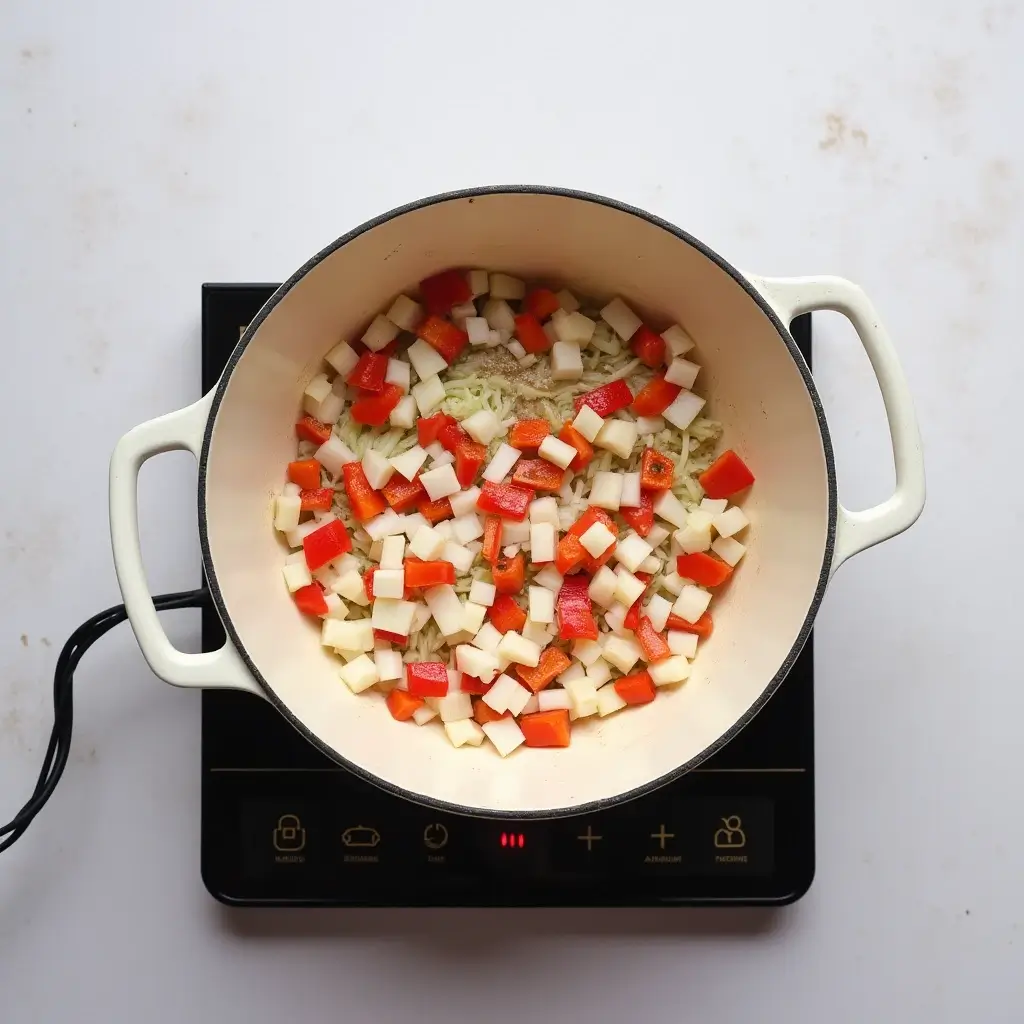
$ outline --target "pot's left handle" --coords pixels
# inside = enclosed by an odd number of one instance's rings
[[[218,651],[197,654],[181,652],[174,647],[161,625],[146,578],[142,558],[138,517],[137,483],[141,466],[152,456],[175,450],[188,450],[198,459],[213,397],[212,392],[193,405],[139,425],[122,437],[116,446],[111,459],[109,483],[109,514],[114,563],[128,616],[144,656],[156,675],[174,686],[238,689],[264,696],[230,641]]]

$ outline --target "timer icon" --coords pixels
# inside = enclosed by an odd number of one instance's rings
[[[439,823],[434,823],[426,826],[423,835],[423,840],[424,844],[428,849],[435,850],[439,850],[447,845],[449,837],[448,831],[444,825]]]

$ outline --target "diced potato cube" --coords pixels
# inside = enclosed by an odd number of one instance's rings
[[[392,469],[408,481],[412,481],[427,459],[427,454],[424,448],[417,444],[408,449],[399,455],[391,457],[388,461]]]
[[[428,524],[422,513],[417,513],[405,514],[402,526],[406,537],[411,541],[417,531]]]
[[[720,537],[712,543],[711,548],[722,560],[731,566],[735,566],[745,554],[746,548],[743,544],[730,537],[731,538]]]
[[[621,298],[616,297],[601,310],[601,317],[615,332],[619,337],[626,341],[630,340],[642,324],[641,319],[625,304]]]
[[[340,669],[339,675],[353,693],[359,693],[376,684],[380,678],[374,661],[364,652]]]
[[[303,408],[305,412],[317,418],[321,416],[321,405],[332,393],[332,385],[326,374],[317,374],[310,381],[305,388],[303,396]]]
[[[485,445],[489,444],[501,431],[501,424],[496,415],[489,410],[483,409],[472,414],[461,422],[462,428],[476,441]]]
[[[480,488],[475,486],[468,489],[449,496],[449,502],[451,506],[453,514],[456,518],[464,516],[470,513],[476,513],[476,503],[480,493]]]
[[[556,553],[556,528],[549,523],[530,523],[531,563],[536,564],[550,563],[554,561]]]
[[[404,636],[410,636],[415,607],[414,603],[398,599],[381,597],[374,599],[371,617],[371,625],[373,629],[377,629]]]
[[[469,548],[451,541],[445,541],[440,557],[444,560],[452,563],[459,575],[464,574],[470,570],[476,557],[475,552]]]
[[[665,429],[665,422],[662,416],[650,417],[641,416],[636,419],[638,434],[642,436],[654,434],[658,433]]]
[[[551,638],[548,631],[549,625],[543,622],[535,621],[529,617],[522,630],[522,635],[527,639],[539,645],[542,649],[548,646]]]
[[[598,691],[597,696],[598,714],[602,718],[625,707],[627,702],[620,696],[614,685],[609,684],[601,687]]]
[[[612,633],[621,635],[626,633],[625,622],[626,615],[628,614],[628,608],[617,601],[605,613],[605,624]]]
[[[598,710],[597,697],[597,691],[591,680],[585,678],[573,680],[565,685],[565,689],[569,694],[572,705],[570,711],[570,718],[575,719],[586,717],[596,714]]]
[[[660,632],[665,629],[673,604],[659,594],[652,596],[645,608],[645,613],[655,630]]]
[[[575,658],[579,660],[583,665],[588,667],[596,662],[602,655],[602,646],[598,641],[584,640],[578,640],[573,643],[572,653]]]
[[[605,421],[597,412],[587,405],[583,405],[573,420],[573,425],[589,442],[593,443],[604,425]]]
[[[496,595],[496,589],[494,585],[480,580],[474,580],[470,587],[469,596],[469,600],[486,608],[492,605]]]
[[[606,609],[611,607],[615,600],[615,596],[618,585],[618,580],[613,570],[606,565],[599,568],[592,578],[588,590],[589,596],[593,602]]]
[[[673,357],[683,356],[694,347],[694,342],[683,328],[678,325],[673,325],[662,333],[661,337],[664,339]]]
[[[515,715],[519,715],[531,696],[531,691],[519,684],[516,679],[508,675],[502,674],[497,679],[493,685],[483,697],[484,703],[500,714],[507,711]]]
[[[491,272],[489,282],[489,289],[491,297],[495,299],[502,299],[521,300],[525,295],[525,282],[512,276],[498,272]]]
[[[377,315],[368,327],[361,340],[370,351],[376,352],[386,347],[398,335],[399,327],[382,315]]]
[[[299,524],[301,505],[301,498],[297,495],[290,495],[280,494],[275,500],[275,510],[274,527],[279,531],[285,532],[296,529]]]
[[[410,391],[411,379],[411,368],[409,363],[404,360],[393,358],[389,358],[385,379],[386,383],[397,385],[405,392]]]
[[[746,528],[749,524],[749,520],[740,507],[734,506],[714,517],[713,525],[720,537],[729,538]]]
[[[482,626],[488,607],[477,604],[471,601],[467,601],[463,606],[462,611],[462,629],[472,637],[477,633]]]
[[[503,520],[502,535],[503,541],[507,544],[523,544],[529,542],[531,538],[531,523],[527,522],[517,522],[513,520]]]
[[[424,311],[422,305],[401,293],[394,301],[386,313],[387,319],[401,329],[412,333],[424,318]]]
[[[646,584],[635,576],[624,567],[620,566],[615,570],[616,582],[616,600],[628,608],[638,599],[642,596],[646,588]]]
[[[484,305],[482,315],[493,330],[505,330],[511,332],[515,330],[514,313],[506,301],[492,296]]]
[[[594,443],[596,447],[611,451],[620,458],[627,460],[630,456],[638,435],[635,423],[617,419],[615,420],[606,420],[596,438]]]
[[[591,680],[595,687],[599,688],[611,679],[612,671],[609,663],[602,657],[593,662],[586,670],[586,677]]]
[[[498,673],[499,669],[498,659],[495,654],[467,644],[456,645],[456,663],[459,670],[466,674],[477,677],[485,684],[490,683]]]
[[[484,525],[479,515],[473,511],[465,515],[457,517],[452,521],[452,528],[454,539],[459,543],[465,545],[484,535]]]
[[[497,651],[502,635],[490,622],[486,622],[477,633],[473,640],[473,645],[481,650],[494,654]]]
[[[677,630],[672,630],[667,633],[667,640],[671,653],[691,659],[695,657],[697,650],[699,637],[695,634]]]
[[[591,505],[617,512],[620,506],[622,487],[622,475],[614,472],[606,471],[602,472],[595,472],[589,500]]]
[[[641,649],[635,641],[626,636],[611,636],[603,646],[603,658],[623,673],[629,673],[641,656]]]
[[[528,640],[513,629],[504,634],[499,644],[497,653],[506,657],[512,662],[530,667],[536,667],[540,659],[541,650],[539,645]]]
[[[623,483],[620,508],[640,508],[642,504],[641,485],[640,473],[635,472],[622,474]]]
[[[409,348],[407,352],[408,358],[421,381],[429,378],[447,370],[448,365],[444,358],[431,346],[421,339],[417,339]]]
[[[556,688],[547,688],[537,693],[538,711],[559,710],[570,710],[572,706],[572,698],[567,690]]]
[[[551,349],[550,358],[551,376],[553,381],[570,381],[577,380],[583,375],[584,369],[580,348],[578,344],[566,341],[556,340]],[[557,336],[557,327],[554,327],[555,332]]]
[[[567,313],[572,313],[580,308],[580,303],[572,293],[565,288],[556,292],[556,297],[559,302],[561,310]]]
[[[374,660],[380,681],[398,680],[403,678],[404,670],[401,653],[393,650],[374,650]]]
[[[556,594],[560,591],[564,578],[553,565],[546,565],[542,570],[535,575],[534,582],[539,585],[551,590]]]
[[[615,535],[603,522],[594,522],[580,537],[580,543],[589,554],[596,558],[601,556],[606,551],[615,544]]]
[[[293,593],[302,588],[312,584],[312,576],[304,560],[286,563],[283,568],[283,574],[288,590]]]
[[[355,652],[372,651],[374,647],[373,629],[370,619],[344,621],[333,619],[324,619],[322,626],[321,644],[341,652]]]
[[[647,670],[653,682],[658,686],[680,682],[688,678],[690,673],[690,665],[686,658],[680,655],[673,655],[648,666]]]
[[[342,341],[329,351],[325,357],[326,362],[343,378],[347,377],[357,364],[359,359],[358,355],[346,341]]]
[[[414,711],[412,716],[413,720],[417,725],[421,726],[437,717],[437,711],[433,708],[427,705],[423,705]],[[452,727],[456,728],[462,723],[452,723]],[[450,727],[445,726],[446,733]],[[449,740],[452,736],[449,732]]]
[[[653,511],[660,517],[678,527],[685,527],[688,520],[688,514],[682,503],[674,496],[670,490],[665,490],[653,501]]]
[[[512,469],[522,454],[520,450],[514,448],[503,442],[499,446],[494,455],[484,470],[482,476],[485,481],[496,482],[501,482]]]
[[[675,384],[686,389],[691,389],[695,381],[700,369],[699,365],[682,358],[674,358],[665,374],[665,380],[670,383]]]
[[[681,592],[685,583],[675,571],[666,574],[662,579],[661,584],[662,588],[674,596],[678,596]]]
[[[642,563],[652,552],[651,546],[634,532],[631,532],[616,544],[614,556],[618,562],[631,572],[636,572]]]
[[[450,692],[445,696],[439,699],[437,708],[441,721],[447,723],[472,718],[473,714],[471,698],[469,694],[461,692]]]
[[[543,439],[538,449],[538,455],[562,469],[566,469],[575,457],[577,453],[574,447],[550,434]]]
[[[683,390],[676,398],[668,408],[664,411],[663,415],[666,420],[681,430],[687,429],[703,408],[706,403],[704,399],[689,391]]]
[[[423,595],[424,599],[441,633],[447,636],[453,635],[463,630],[463,606],[452,585],[444,584],[427,589]]]
[[[702,616],[709,606],[712,596],[710,592],[694,585],[685,585],[673,606],[673,612],[688,622],[695,623]]]
[[[435,501],[448,496],[458,493],[461,488],[455,472],[451,465],[447,464],[421,473],[420,481],[431,501]]]
[[[390,414],[389,421],[391,426],[410,430],[415,424],[417,416],[417,408],[415,399],[410,395],[405,395]]]
[[[700,528],[692,525],[688,525],[673,534],[673,540],[681,553],[690,554],[709,550],[712,544],[710,526]]]
[[[335,433],[328,440],[316,450],[314,457],[332,477],[338,477],[344,465],[354,462],[358,460],[354,452],[346,445],[341,440]]]
[[[555,330],[559,341],[576,345],[581,348],[586,347],[593,336],[596,326],[596,322],[577,311],[555,321]]]
[[[550,623],[554,621],[555,603],[555,596],[553,592],[543,587],[531,585],[529,589],[529,619],[537,623]]]
[[[480,746],[486,736],[480,726],[471,718],[444,723],[444,728],[447,736],[452,745],[457,748],[465,745]]]
[[[325,617],[339,620],[343,620],[347,618],[349,614],[349,609],[343,600],[336,594],[332,592],[328,592],[324,596],[328,611]]]
[[[536,499],[529,504],[529,520],[531,524],[542,523],[549,523],[557,528],[559,524],[558,515],[558,502],[554,497],[548,496]]]
[[[505,717],[496,721],[484,723],[481,728],[501,756],[505,757],[520,746],[525,741],[525,737],[514,717]]]
[[[412,395],[416,402],[418,410],[422,416],[430,415],[445,398],[445,388],[438,375],[434,374],[423,379],[412,388]]]
[[[483,346],[488,344],[490,340],[490,327],[485,318],[472,315],[466,318],[464,328],[467,334],[470,344],[475,347]]]
[[[489,287],[489,272],[481,269],[474,269],[467,272],[467,280],[474,298],[487,294]]]
[[[388,482],[395,472],[395,468],[386,457],[372,449],[368,449],[365,453],[362,460],[362,466],[368,482],[373,489],[379,490]]]
[[[374,598],[393,598],[400,599],[404,596],[405,584],[405,574],[404,569],[380,569],[374,574],[373,581]]]

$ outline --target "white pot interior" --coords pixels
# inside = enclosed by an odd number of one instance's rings
[[[412,795],[480,811],[543,813],[614,798],[651,783],[708,753],[761,700],[796,645],[823,573],[829,525],[827,462],[814,404],[793,356],[762,309],[725,270],[673,233],[631,213],[578,197],[531,193],[501,193],[448,199],[398,215],[347,242],[310,270],[268,314],[232,370],[215,419],[206,468],[206,520],[215,586],[242,646],[266,684],[297,721],[346,762]],[[599,300],[619,293],[658,330],[678,321],[694,336],[702,369],[698,389],[726,430],[722,446],[738,449],[758,478],[743,505],[752,522],[749,551],[726,592],[715,600],[715,633],[701,648],[689,682],[644,707],[578,724],[568,750],[521,750],[503,762],[490,747],[453,749],[436,729],[392,721],[379,694],[352,695],[338,677],[339,661],[320,647],[318,626],[299,615],[280,578],[285,549],[271,527],[271,499],[295,450],[294,426],[305,384],[338,339],[357,339],[372,316],[423,277],[449,266],[498,268],[525,278],[564,283]]]

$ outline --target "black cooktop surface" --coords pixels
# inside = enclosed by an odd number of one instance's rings
[[[551,821],[505,823],[439,813],[391,796],[356,778],[308,744],[268,703],[245,693],[207,690],[202,694],[202,876],[209,891],[220,901],[238,905],[378,906],[600,906],[782,904],[799,898],[809,888],[814,870],[813,709],[813,644],[810,640],[787,679],[749,727],[704,765],[651,795],[604,812]],[[241,333],[277,286],[208,284],[202,290],[202,389],[212,389]],[[203,622],[204,648],[216,649],[225,636],[215,612],[207,610]],[[809,360],[812,324],[806,315],[791,325],[794,337]]]

